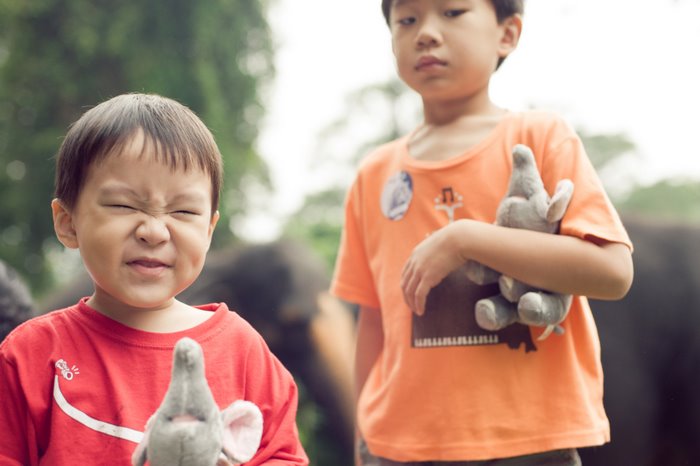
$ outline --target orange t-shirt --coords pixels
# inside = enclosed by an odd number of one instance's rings
[[[494,333],[477,326],[474,315],[475,300],[498,293],[497,285],[477,286],[454,273],[430,293],[425,316],[413,315],[404,302],[399,284],[401,269],[415,246],[428,234],[461,217],[494,223],[498,204],[506,193],[512,166],[511,148],[520,142],[532,148],[548,192],[553,193],[557,181],[566,177],[574,181],[574,194],[561,225],[561,234],[632,245],[626,232],[572,128],[556,116],[545,112],[508,113],[485,140],[458,157],[440,162],[412,160],[407,150],[407,136],[380,147],[364,159],[347,197],[345,223],[331,291],[346,301],[381,309],[385,344],[360,396],[358,408],[358,427],[372,454],[398,461],[451,461],[501,458],[557,449],[599,445],[609,440],[609,425],[602,403],[603,379],[597,330],[586,298],[575,296],[569,315],[562,324],[565,332],[537,342],[541,329],[516,324]]]

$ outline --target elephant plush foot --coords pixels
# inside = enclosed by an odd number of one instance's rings
[[[475,261],[469,260],[466,265],[466,275],[469,280],[479,285],[485,285],[495,283],[499,280],[500,273]]]
[[[527,325],[538,326],[553,326],[559,324],[567,316],[572,297],[555,294],[536,292],[528,292],[521,297],[518,303],[518,309],[519,321]]]
[[[491,331],[497,331],[517,321],[517,313],[513,304],[508,302],[501,295],[483,299],[477,301],[475,308],[475,313],[477,324],[483,329]]]
[[[505,275],[501,275],[498,280],[500,293],[507,300],[512,303],[517,303],[523,295],[533,290],[533,288],[517,280]]]

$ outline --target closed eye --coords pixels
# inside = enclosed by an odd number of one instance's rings
[[[128,205],[120,204],[108,204],[107,207],[116,209],[135,210],[137,210],[133,207]]]
[[[452,18],[457,17],[463,14],[468,10],[464,9],[451,9],[446,11],[445,11],[444,15],[449,18]]]
[[[189,210],[177,210],[172,213],[174,214],[186,216],[196,216],[201,214],[197,212]]]

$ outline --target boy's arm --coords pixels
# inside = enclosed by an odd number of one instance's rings
[[[417,246],[409,258],[403,270],[401,284],[404,297],[409,307],[418,314],[423,313],[428,292],[453,270],[468,260],[474,260],[530,285],[555,292],[585,296],[605,300],[615,300],[624,297],[632,283],[633,271],[631,252],[627,246],[617,243],[598,244],[571,236],[542,233],[520,229],[508,228],[471,220],[463,219],[450,224],[435,232]]]
[[[249,349],[246,376],[246,399],[255,403],[263,412],[263,433],[260,446],[254,457],[246,464],[252,466],[264,465],[309,466],[308,458],[301,444],[296,423],[298,403],[298,390],[292,375],[270,351],[260,336],[258,342]]]
[[[22,391],[17,381],[14,364],[10,363],[0,349],[0,433],[0,464],[8,466],[30,464],[29,430],[26,423],[28,418],[25,398],[21,395]]]
[[[366,307],[367,306],[360,306],[357,327],[357,332],[355,350],[355,401],[356,403],[369,375],[370,371],[377,359],[382,348],[384,336],[380,310]]]
[[[356,336],[354,373],[355,377],[354,389],[355,391],[355,404],[357,407],[357,402],[371,370],[378,358],[383,346],[384,339],[383,328],[380,310],[360,305],[358,318]],[[358,465],[362,464],[359,455],[359,430],[356,428],[355,457],[355,464]]]

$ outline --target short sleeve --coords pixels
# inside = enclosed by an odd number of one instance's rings
[[[344,223],[331,288],[331,293],[348,302],[375,308],[379,307],[379,302],[368,258],[364,232],[367,227],[367,219],[363,218],[363,213],[362,179],[360,174],[351,187],[346,197]]]
[[[548,193],[553,194],[557,183],[563,179],[570,179],[574,185],[573,196],[561,224],[560,233],[596,242],[613,242],[625,244],[632,250],[632,244],[618,213],[609,198],[600,179],[587,154],[580,138],[566,122],[557,118],[547,127],[546,140],[542,152],[535,157],[541,157],[540,165],[543,180]]]

